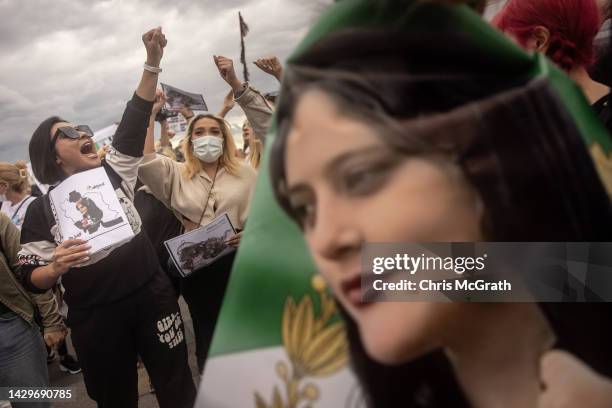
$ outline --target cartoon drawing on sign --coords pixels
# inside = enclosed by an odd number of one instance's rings
[[[82,195],[77,191],[74,190],[69,193],[68,202],[73,203],[81,218],[74,218],[74,212],[70,211],[63,204],[61,207],[66,217],[71,219],[76,227],[89,234],[97,232],[100,227],[106,228],[110,228],[122,223],[123,219],[117,212],[112,210],[109,205],[105,203],[100,194],[93,192]],[[93,195],[98,195],[98,201],[104,204],[112,214],[111,218],[107,217],[104,221],[104,213],[92,198]]]

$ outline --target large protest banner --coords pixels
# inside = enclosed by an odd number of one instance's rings
[[[334,407],[353,407],[366,406],[358,386],[348,366],[347,345],[340,318],[323,283],[316,273],[299,230],[288,219],[275,202],[268,174],[268,161],[266,156],[262,165],[249,220],[229,284],[199,391],[196,407]],[[411,13],[400,22],[369,0],[338,2],[325,13],[293,54],[298,55],[322,37],[343,28],[387,26],[393,20],[405,30],[426,33],[432,30],[452,30],[461,32],[482,54],[495,61],[501,75],[521,82],[534,78],[546,78],[555,90],[593,154],[601,178],[610,187],[610,155],[612,144],[606,132],[574,83],[539,54],[529,55],[509,41],[469,8],[422,2],[405,2],[406,9],[412,7]]]

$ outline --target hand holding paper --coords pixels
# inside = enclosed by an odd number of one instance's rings
[[[51,263],[51,267],[56,277],[62,276],[71,268],[79,265],[88,261],[91,247],[86,241],[79,239],[71,239],[63,241],[55,250],[53,257],[53,262]]]
[[[236,248],[239,246],[242,236],[243,232],[240,232],[235,234],[226,240],[225,243],[226,244],[235,248]]]

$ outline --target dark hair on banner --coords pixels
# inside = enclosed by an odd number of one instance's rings
[[[486,211],[481,227],[489,241],[609,241],[612,233],[612,218],[610,203],[582,137],[558,96],[545,79],[521,79],[526,67],[502,65],[495,57],[487,54],[457,33],[429,32],[425,34],[363,29],[339,31],[319,41],[289,63],[286,69],[276,115],[277,129],[270,155],[271,184],[278,203],[293,218],[292,209],[286,195],[285,151],[296,105],[303,94],[311,90],[321,91],[334,101],[340,114],[373,127],[384,141],[402,155],[440,153],[459,166],[481,197]],[[469,405],[443,352],[435,351],[398,367],[382,366],[371,359],[365,352],[354,322],[347,315],[347,328],[353,366],[373,405],[377,407],[465,407]],[[612,330],[608,324],[611,307],[604,303],[539,304],[559,339],[556,346],[570,351],[603,374],[612,375]],[[558,271],[561,278],[566,278],[566,272]]]

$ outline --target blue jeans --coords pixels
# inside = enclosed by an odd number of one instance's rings
[[[45,387],[49,384],[46,360],[46,353],[43,340],[39,330],[31,326],[19,316],[7,319],[0,319],[0,386],[5,387],[11,386],[22,387]],[[51,402],[32,402],[18,403],[12,402],[12,406],[16,408],[51,408]]]

